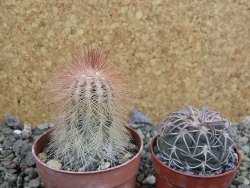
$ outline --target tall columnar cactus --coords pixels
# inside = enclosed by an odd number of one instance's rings
[[[126,100],[127,92],[123,78],[116,69],[113,68],[111,60],[108,53],[103,53],[100,49],[94,48],[89,48],[85,54],[79,49],[74,53],[72,58],[60,69],[56,72],[55,79],[51,84],[53,101],[55,116],[56,126],[51,138],[51,142],[47,149],[50,156],[62,162],[64,169],[75,171],[79,169],[86,171],[94,163],[101,161],[109,161],[111,164],[116,162],[125,155],[125,153],[133,147],[131,143],[131,138],[126,128],[127,118],[128,113],[127,108],[128,101]]]
[[[206,175],[217,171],[220,172],[228,162],[237,163],[237,156],[235,152],[235,138],[236,134],[229,121],[223,118],[220,113],[203,108],[201,110],[191,107],[187,107],[179,111],[172,113],[162,121],[162,128],[157,141],[157,145],[168,165],[184,171],[191,171],[199,174]]]

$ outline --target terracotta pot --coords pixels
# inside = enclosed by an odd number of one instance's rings
[[[156,172],[156,187],[159,188],[228,188],[232,181],[235,176],[236,172],[240,165],[241,160],[241,156],[239,154],[238,150],[236,150],[239,158],[239,161],[237,165],[230,171],[225,173],[212,176],[202,176],[192,175],[186,174],[180,171],[175,170],[166,165],[158,159],[154,152],[154,145],[155,147],[157,137],[155,137],[152,141],[150,147],[150,148],[152,155],[153,165]]]
[[[44,183],[47,188],[107,188],[111,188],[115,187],[124,188],[130,188],[135,187],[136,174],[139,168],[143,143],[142,138],[132,129],[128,128],[128,129],[136,143],[139,147],[139,152],[131,159],[125,163],[115,167],[104,170],[99,171],[83,172],[75,172],[59,170],[55,170],[50,168],[38,158],[38,154],[42,152],[44,148],[49,144],[50,138],[49,136],[52,130],[50,130],[39,137],[34,143],[32,147],[32,152],[35,158],[39,176],[43,179]]]

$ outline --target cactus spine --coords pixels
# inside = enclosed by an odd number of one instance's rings
[[[158,148],[161,152],[163,157],[169,166],[185,171],[191,171],[203,175],[208,175],[215,172],[222,171],[226,164],[230,162],[237,163],[237,156],[235,153],[235,132],[232,127],[230,122],[222,117],[220,113],[203,108],[200,110],[189,106],[179,111],[172,113],[162,121],[162,128],[157,143]]]
[[[63,169],[75,171],[80,169],[86,172],[93,163],[100,161],[108,161],[112,164],[117,162],[129,150],[134,147],[131,143],[131,138],[126,128],[128,110],[127,112],[126,88],[121,75],[112,67],[110,58],[108,53],[104,53],[99,49],[95,48],[90,48],[85,54],[79,49],[73,54],[73,58],[62,68],[57,71],[55,75],[55,81],[51,84],[52,90],[54,109],[55,115],[56,127],[52,135],[51,142],[47,149],[47,153],[55,159],[60,160],[63,164]]]

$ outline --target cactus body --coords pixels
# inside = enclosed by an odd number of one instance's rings
[[[56,127],[53,133],[50,145],[47,149],[47,153],[53,158],[61,161],[64,169],[75,171],[79,169],[86,171],[94,164],[101,161],[108,161],[112,164],[117,162],[121,158],[133,147],[130,136],[127,131],[126,124],[127,111],[124,94],[126,92],[121,78],[118,72],[112,68],[111,61],[108,56],[98,49],[89,49],[87,53],[83,54],[80,50],[75,53],[70,61],[61,69],[56,72],[56,76],[55,83],[52,83],[53,87],[53,101],[55,105]]]
[[[212,173],[222,171],[226,164],[230,162],[237,162],[237,157],[235,153],[235,133],[230,122],[224,119],[220,114],[220,113],[203,108],[201,110],[191,107],[187,107],[179,111],[170,114],[162,123],[162,128],[157,143],[158,148],[169,166],[185,171],[191,171],[203,175],[208,175]]]

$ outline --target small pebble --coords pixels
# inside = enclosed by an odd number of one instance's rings
[[[240,137],[239,139],[239,143],[244,144],[245,144],[249,141],[248,137],[243,136],[245,137]]]
[[[229,171],[235,167],[235,164],[233,163],[228,163],[225,169],[226,172]]]
[[[50,126],[46,123],[42,124],[37,125],[37,128],[41,130],[48,129],[49,127]]]
[[[43,152],[38,154],[38,158],[43,162],[46,163],[48,159],[46,154]]]
[[[17,188],[22,188],[23,186],[23,175],[21,174],[17,177],[16,186],[17,184]]]
[[[245,179],[243,176],[239,176],[235,179],[235,183],[236,182],[239,184],[243,184]]]
[[[0,188],[12,188],[12,184],[8,182],[3,182],[0,186]]]
[[[144,174],[143,173],[139,173],[139,175],[137,177],[137,181],[139,182],[143,182],[144,176]]]
[[[150,138],[151,136],[149,132],[146,134],[146,138]]]
[[[249,179],[245,178],[243,184],[245,185],[249,185],[250,183]]]
[[[3,142],[5,138],[3,133],[1,131],[0,134],[0,143],[2,143]]]
[[[20,125],[20,121],[15,117],[9,114],[8,114],[4,116],[5,123],[11,128],[14,129],[18,129]]]
[[[143,132],[139,129],[136,130],[136,131],[143,140],[145,136],[144,136]]]
[[[35,178],[37,179],[32,179],[29,183],[29,187],[32,188],[36,188],[40,186],[40,183],[39,178]]]
[[[153,136],[157,136],[158,134],[159,133],[155,130],[154,132],[153,130]]]
[[[242,171],[241,174],[243,177],[247,177],[247,176],[249,172],[247,171]]]
[[[149,160],[151,160],[152,157],[150,152],[149,151],[146,155],[146,158]]]
[[[89,165],[85,167],[85,170],[84,168],[79,170],[84,171],[96,171],[98,167],[97,163],[93,163],[89,164]]]
[[[83,167],[82,167],[78,169],[78,172],[85,172],[85,168]]]
[[[31,167],[32,166],[36,165],[35,164],[35,159],[31,151],[27,152],[25,159],[26,164]]]
[[[30,180],[30,179],[27,175],[24,179],[24,181],[29,182]]]
[[[17,140],[12,147],[13,151],[17,154],[20,154],[24,141],[22,140]]]
[[[39,136],[43,134],[44,132],[44,130],[41,130],[37,128],[34,128],[32,131],[33,136]]]
[[[10,173],[6,173],[4,177],[4,179],[7,183],[8,182],[12,183],[16,181],[17,177],[16,175]]]
[[[32,134],[32,130],[30,125],[28,124],[24,124],[24,127],[22,133],[22,137],[26,139],[27,138],[29,138]]]
[[[11,133],[13,130],[12,129],[8,127],[4,127],[1,132],[4,134],[6,134],[6,135]]]
[[[60,170],[62,167],[62,165],[60,161],[53,159],[54,160],[49,160],[46,164],[51,168],[56,170]]]
[[[107,161],[108,162],[101,162],[98,168],[98,170],[102,170],[106,169],[110,167],[111,163]]]
[[[147,126],[143,124],[134,124],[134,123],[130,125],[131,128],[136,129],[141,128]]]
[[[129,152],[127,153],[123,156],[124,157],[120,159],[119,162],[120,163],[124,163],[128,161],[133,155],[133,154]]]
[[[27,155],[28,152],[32,150],[32,143],[29,143],[28,140],[24,140],[26,141],[23,141],[23,143],[20,154],[23,156]]]
[[[13,131],[14,134],[21,135],[22,133],[22,131],[17,129]]]
[[[5,161],[2,163],[5,168],[9,169],[13,169],[17,167],[17,163],[14,161]]]
[[[51,128],[55,127],[55,124],[54,123],[50,123],[49,122],[48,127]]]
[[[242,122],[240,122],[249,127],[250,125],[250,116],[246,116]]]
[[[8,155],[7,156],[5,159],[9,160],[13,160],[15,157],[14,153],[12,152]]]
[[[156,180],[155,176],[151,176],[153,175],[149,176],[142,182],[145,184],[151,184],[151,185],[155,183],[156,181]]]
[[[21,172],[24,172],[25,170],[28,166],[25,162],[21,162],[19,165]]]
[[[141,124],[148,125],[152,126],[153,124],[151,120],[142,112],[136,109],[134,109],[131,113],[131,119],[133,124]]]
[[[28,172],[28,177],[31,179],[33,179],[37,177],[38,175],[35,169],[34,168],[30,168],[32,169]]]
[[[247,154],[250,152],[250,147],[248,145],[244,145],[244,146],[240,148]]]
[[[7,139],[3,141],[3,148],[7,150],[11,149],[13,143],[9,141],[11,140],[8,139],[7,141]]]

